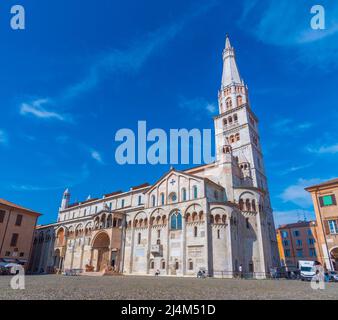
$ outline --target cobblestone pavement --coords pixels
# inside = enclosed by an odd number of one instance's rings
[[[26,276],[25,281],[26,290],[12,290],[9,285],[11,277],[7,276],[0,276],[0,300],[9,299],[109,299],[115,300],[120,299],[174,299],[192,299],[211,300],[224,299],[228,300],[239,299],[338,299],[338,283],[327,283],[325,290],[313,290],[308,282],[303,282],[296,280],[259,280],[209,279],[134,276],[100,277],[77,276],[71,277],[56,275],[42,275],[40,276]]]

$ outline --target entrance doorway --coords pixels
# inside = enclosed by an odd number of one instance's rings
[[[110,245],[110,240],[108,235],[104,232],[101,232],[95,239],[92,248],[93,248],[94,262],[96,259],[96,267],[95,264],[96,270],[97,271],[101,271],[105,269],[106,267],[110,265],[109,260],[109,255],[110,251],[109,247]]]

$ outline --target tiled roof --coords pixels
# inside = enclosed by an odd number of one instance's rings
[[[0,204],[2,204],[8,206],[12,208],[15,208],[21,210],[38,215],[40,216],[41,214],[30,209],[28,209],[13,203],[7,200],[3,199],[0,198]]]
[[[333,184],[338,184],[338,178],[334,178],[336,179],[332,179],[322,183],[316,185],[310,186],[304,189],[306,190],[313,189],[311,188],[323,187]]]
[[[316,222],[314,221],[298,221],[300,222],[287,224],[281,225],[277,228],[279,229],[292,228],[305,227],[309,227],[314,225],[312,224]]]

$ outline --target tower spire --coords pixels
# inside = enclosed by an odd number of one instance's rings
[[[223,51],[223,67],[222,84],[222,88],[232,84],[242,84],[242,82],[238,69],[235,57],[235,53],[234,49],[231,45],[230,40],[228,35],[226,35],[225,48]]]

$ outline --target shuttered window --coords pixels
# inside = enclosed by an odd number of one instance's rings
[[[22,220],[23,216],[21,215],[17,215],[16,220],[15,226],[16,225],[17,226],[21,226],[22,222]]]
[[[320,206],[322,207],[336,205],[336,200],[335,195],[327,195],[323,196],[319,198]]]
[[[5,215],[5,211],[4,210],[0,210],[0,223],[3,223]]]
[[[329,232],[332,234],[336,234],[338,230],[337,229],[337,221],[335,220],[328,220]]]
[[[18,237],[19,235],[15,233],[11,235],[13,236],[12,237],[10,245],[11,247],[15,247],[17,245]]]

